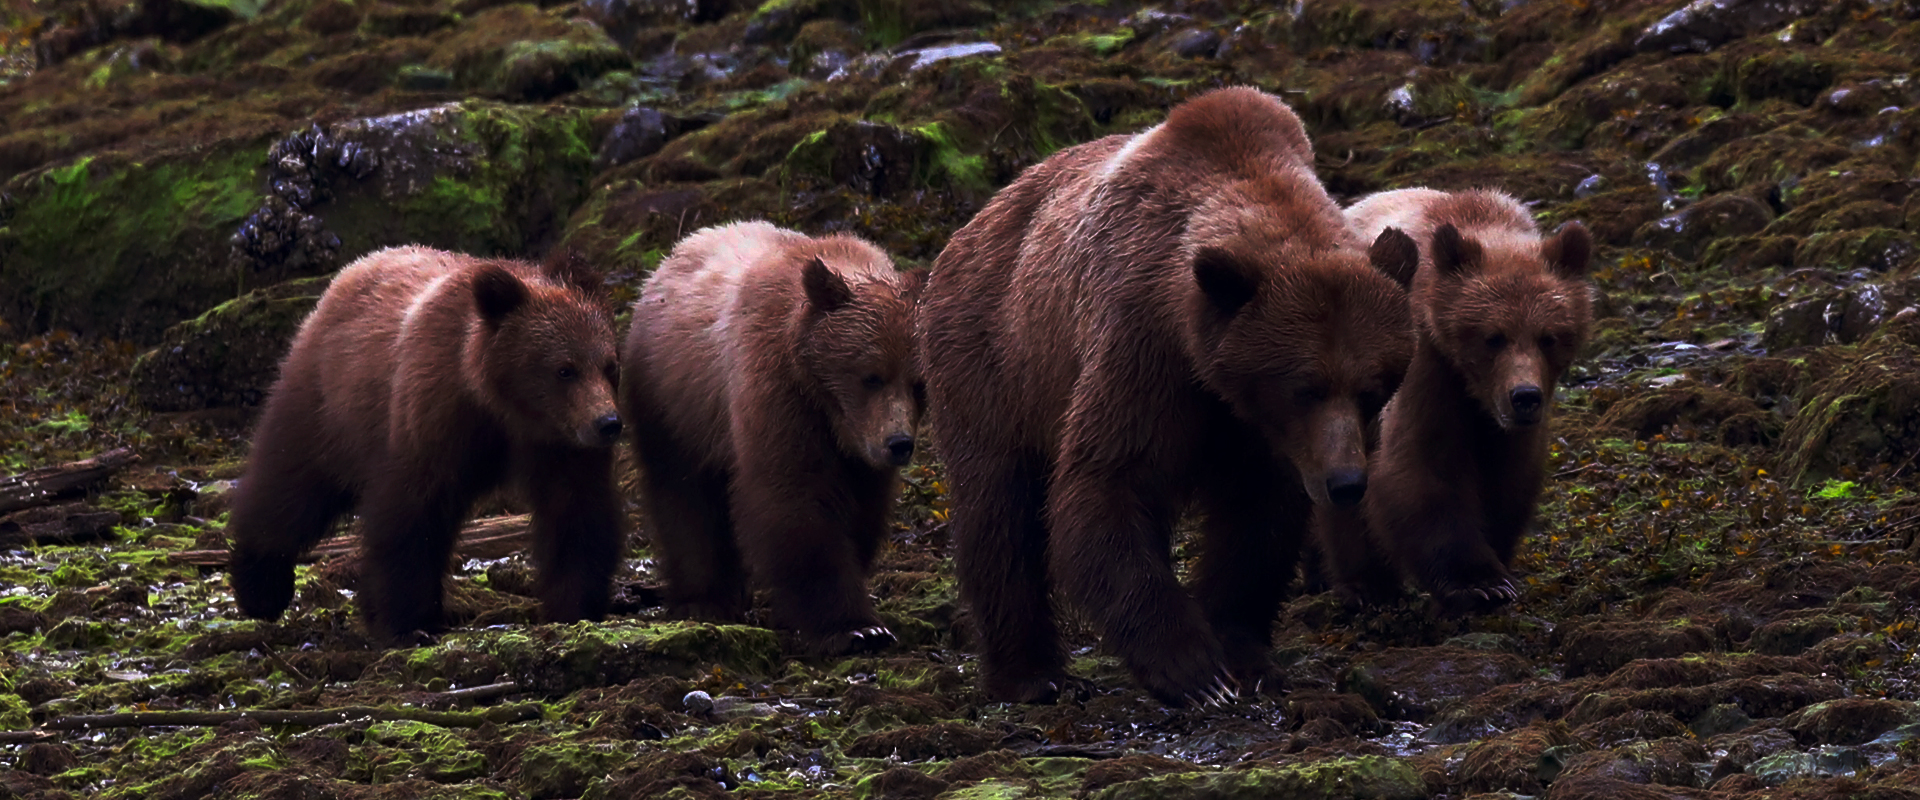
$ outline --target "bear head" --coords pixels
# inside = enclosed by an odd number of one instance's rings
[[[1586,278],[1592,246],[1587,229],[1572,221],[1544,241],[1530,236],[1475,239],[1448,223],[1434,230],[1430,250],[1431,268],[1422,271],[1415,285],[1414,300],[1420,335],[1453,366],[1486,412],[1506,431],[1525,428],[1542,422],[1559,379],[1584,345],[1591,321],[1591,287]]]
[[[1410,236],[1390,227],[1364,252],[1351,240],[1315,240],[1309,237],[1231,237],[1194,248],[1190,259],[1194,289],[1188,310],[1190,347],[1198,349],[1201,382],[1226,401],[1240,420],[1260,430],[1273,450],[1291,462],[1315,504],[1356,505],[1366,488],[1367,455],[1376,436],[1378,415],[1403,378],[1413,352],[1412,324],[1405,284],[1417,266],[1418,252]]]
[[[805,332],[800,342],[799,364],[819,392],[841,452],[881,468],[905,466],[915,450],[915,433],[925,405],[925,390],[913,336],[913,309],[925,272],[893,272],[891,267],[850,281],[827,264],[830,254],[811,257],[802,267],[801,280],[806,303]],[[876,252],[868,257],[885,258]]]
[[[503,264],[487,263],[476,269],[471,284],[480,325],[468,353],[485,385],[478,389],[485,403],[501,416],[516,437],[590,448],[610,447],[618,439],[622,426],[615,404],[617,377],[616,341],[608,310],[594,295],[598,283],[576,261],[549,261],[537,280],[525,280]]]

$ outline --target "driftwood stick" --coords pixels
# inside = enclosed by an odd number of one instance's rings
[[[137,462],[139,458],[132,448],[119,448],[90,458],[70,463],[37,469],[0,479],[0,513],[49,504],[63,496],[85,488],[117,471]]]
[[[503,682],[476,686],[436,693],[433,699],[439,701],[470,701],[488,699],[520,691],[521,687],[516,681]]]
[[[464,526],[455,545],[455,556],[462,558],[501,558],[524,548],[531,534],[530,515],[514,515],[510,516],[477,519]],[[299,559],[304,564],[324,559],[352,555],[358,548],[359,536],[350,534],[324,540]],[[171,554],[169,558],[173,563],[203,566],[225,566],[229,560],[229,551],[224,549],[182,551]]]
[[[25,731],[0,731],[0,745],[21,744],[28,744],[57,738],[57,734],[50,731],[36,730],[27,730]]]
[[[67,716],[54,719],[41,726],[41,730],[77,730],[138,727],[212,726],[240,720],[253,720],[263,725],[315,727],[359,719],[382,721],[416,721],[446,727],[478,727],[487,723],[504,724],[538,718],[541,714],[540,704],[528,703],[473,712],[446,712],[415,708],[391,708],[364,706],[306,710],[164,711],[131,712],[108,714]]]

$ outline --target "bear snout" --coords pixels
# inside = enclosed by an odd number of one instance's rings
[[[910,461],[915,448],[915,442],[912,436],[904,434],[895,434],[888,437],[885,442],[889,462],[895,466],[906,466]]]
[[[1327,496],[1334,505],[1344,507],[1357,506],[1361,501],[1367,488],[1367,478],[1365,472],[1359,469],[1339,469],[1333,471],[1326,479]]]
[[[579,440],[585,447],[607,447],[616,443],[623,429],[623,425],[617,413],[607,413],[596,418],[587,426],[579,432]]]
[[[1509,396],[1514,422],[1519,425],[1531,425],[1539,422],[1544,406],[1544,394],[1538,385],[1524,384],[1511,389]]]

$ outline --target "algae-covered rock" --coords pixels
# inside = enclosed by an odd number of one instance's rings
[[[1358,800],[1411,800],[1428,796],[1418,773],[1404,761],[1380,756],[1362,756],[1347,758],[1333,758],[1311,763],[1280,767],[1258,767],[1225,771],[1161,775],[1109,786],[1091,796],[1097,800],[1253,800],[1272,797],[1354,798]]]
[[[463,663],[463,653],[478,652],[496,659],[501,669],[531,691],[561,693],[589,687],[617,685],[648,676],[705,674],[717,668],[736,674],[755,675],[770,673],[781,660],[777,637],[771,630],[735,625],[714,625],[686,622],[584,622],[567,625],[542,625],[523,629],[482,631],[448,636],[448,641],[412,655],[408,660],[415,680],[424,680],[436,673],[437,665]]]
[[[520,753],[518,761],[509,771],[512,782],[529,797],[538,800],[563,797],[578,797],[591,783],[634,759],[637,755],[635,747],[629,744],[606,742],[556,742],[530,746]]]
[[[487,773],[485,756],[453,731],[427,723],[407,721],[372,722],[365,730],[363,741],[352,749],[347,765],[347,775],[352,779],[377,783],[386,783],[411,776],[444,783],[456,783],[482,776]]]
[[[1846,698],[1816,704],[1790,714],[1783,721],[1784,727],[1793,732],[1803,745],[1855,745],[1864,744],[1887,732],[1920,719],[1920,708],[1909,702],[1870,698]]]
[[[1913,347],[1898,339],[1863,348],[1844,362],[1839,370],[1807,390],[1808,399],[1783,431],[1779,469],[1789,480],[1829,477],[1844,467],[1863,469],[1887,462],[1898,454],[1909,454],[1920,448],[1920,367]]]
[[[1673,657],[1689,653],[1709,651],[1714,647],[1713,631],[1703,626],[1683,623],[1651,622],[1625,622],[1621,623],[1600,623],[1583,627],[1569,634],[1563,647],[1569,675],[1606,674],[1636,659]]]
[[[134,364],[131,376],[135,399],[150,410],[165,412],[256,405],[263,401],[277,375],[278,366],[299,327],[331,280],[330,275],[297,279],[246,294],[168,329],[156,348],[142,355]]]
[[[116,154],[83,157],[67,164],[18,175],[0,188],[11,200],[8,214],[0,214],[0,320],[25,331],[68,328],[151,342],[172,322],[194,316],[243,287],[245,278],[228,265],[226,237],[262,200],[259,175],[268,143],[261,140],[211,143],[202,151],[171,153],[138,160]]]
[[[1368,700],[1381,714],[1396,718],[1422,720],[1448,703],[1463,697],[1478,695],[1496,686],[1523,680],[1533,672],[1526,660],[1508,653],[1485,652],[1453,647],[1389,649],[1358,659],[1345,678],[1349,688]]]

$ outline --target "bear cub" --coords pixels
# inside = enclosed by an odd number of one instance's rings
[[[1585,344],[1592,317],[1588,270],[1592,245],[1586,228],[1572,221],[1544,240],[1527,211],[1509,196],[1493,191],[1444,192],[1418,188],[1368,195],[1345,212],[1361,236],[1393,227],[1409,232],[1421,246],[1412,297],[1418,345],[1404,382],[1383,412],[1376,469],[1360,513],[1318,509],[1318,541],[1326,558],[1327,575],[1348,599],[1373,601],[1399,594],[1401,575],[1432,594],[1443,610],[1453,613],[1490,609],[1517,598],[1510,570],[1518,543],[1530,523],[1544,478],[1552,397],[1562,376]]]
[[[646,506],[672,612],[695,619],[739,620],[750,607],[749,583],[770,591],[775,623],[796,630],[806,650],[826,654],[880,650],[896,640],[873,609],[864,579],[884,538],[901,468],[911,460],[923,400],[910,319],[921,273],[899,273],[886,253],[846,234],[815,238],[757,221],[707,228],[684,239],[649,278],[635,304],[622,362],[622,402],[643,474]]]
[[[297,334],[257,425],[249,461],[236,491],[229,529],[232,540],[231,579],[241,611],[256,618],[276,619],[291,601],[295,560],[349,510],[357,510],[363,526],[363,575],[358,598],[370,630],[385,641],[416,640],[442,626],[442,581],[459,527],[479,496],[507,485],[533,509],[533,550],[543,617],[554,622],[602,618],[623,544],[622,516],[612,474],[612,448],[622,428],[614,400],[617,364],[611,314],[595,296],[599,281],[573,259],[555,259],[544,265],[478,258],[419,247],[395,247],[369,254],[340,271]]]

